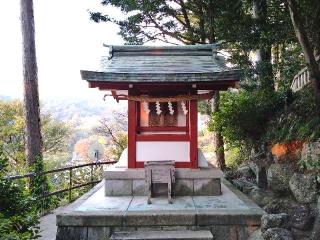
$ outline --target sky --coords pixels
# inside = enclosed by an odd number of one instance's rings
[[[103,43],[118,45],[123,44],[123,41],[117,33],[119,30],[116,25],[109,23],[95,23],[90,21],[88,10],[93,11],[97,10],[111,14],[116,17],[121,17],[120,10],[109,7],[104,7],[100,5],[100,0],[34,0],[34,6],[37,56],[38,68],[39,94],[41,99],[73,97],[93,97],[104,95],[96,89],[89,89],[87,83],[80,78],[80,69],[91,70],[96,70],[99,65],[100,56],[108,53],[108,49],[102,46]],[[0,0],[0,27],[1,31],[0,42],[0,95],[4,95],[19,98],[23,97],[22,64],[22,53],[21,55],[22,44],[20,20],[20,0]]]

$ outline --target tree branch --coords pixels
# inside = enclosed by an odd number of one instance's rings
[[[198,9],[199,21],[199,25],[200,33],[201,43],[206,43],[206,39],[205,22],[204,9],[202,0],[197,0],[195,1]]]
[[[313,50],[302,22],[301,17],[299,13],[299,9],[297,4],[295,0],[287,0],[288,5],[292,22],[296,35],[297,38],[300,43],[301,46],[304,53],[305,60],[308,66],[310,73],[310,77],[315,89],[316,98],[318,106],[320,106],[320,72],[319,67],[313,54]]]
[[[188,44],[190,41],[190,39],[188,39],[180,34],[178,33],[173,33],[166,30],[155,21],[150,14],[147,14],[148,17],[150,21],[154,24],[156,28],[164,34],[176,39],[177,40],[185,44]]]

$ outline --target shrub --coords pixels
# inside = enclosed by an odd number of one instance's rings
[[[1,239],[20,240],[24,240],[35,239],[39,236],[38,217],[36,208],[33,205],[34,199],[29,196],[24,189],[25,183],[21,182],[14,182],[5,178],[7,171],[7,165],[8,159],[6,159],[0,149],[0,218],[0,233]]]
[[[253,90],[251,91],[241,90],[237,92],[227,92],[221,95],[220,111],[214,113],[209,128],[212,130],[220,130],[227,144],[232,147],[240,148],[245,147],[249,149],[252,147],[259,146],[265,141],[265,135],[269,120],[274,116],[276,112],[283,108],[284,98],[282,94],[260,90]]]
[[[308,88],[305,88],[294,95],[294,100],[287,109],[278,113],[270,122],[268,128],[268,132],[267,137],[270,141],[274,143],[296,141],[294,140],[305,141],[313,141],[320,138],[320,117],[317,113],[314,95],[312,89]]]
[[[40,211],[44,211],[49,210],[57,206],[58,203],[56,197],[48,196],[50,197],[43,198],[43,195],[50,193],[51,186],[48,180],[47,176],[43,175],[44,169],[44,165],[43,161],[41,157],[36,157],[32,167],[31,166],[30,172],[35,172],[35,177],[31,178],[30,191],[33,198],[35,199],[34,204],[36,208]]]

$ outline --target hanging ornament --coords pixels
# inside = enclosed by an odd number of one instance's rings
[[[158,100],[156,103],[156,112],[159,116],[162,112],[161,108],[160,103]]]
[[[174,110],[171,102],[169,100],[168,104],[168,108],[169,108],[170,115],[173,115],[174,114]]]
[[[148,102],[143,102],[143,107],[145,112],[148,114],[150,113],[149,105]]]
[[[181,105],[184,115],[187,115],[188,111],[186,107],[186,105],[184,101],[183,102],[182,100]]]

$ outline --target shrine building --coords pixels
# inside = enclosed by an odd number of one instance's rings
[[[217,46],[212,44],[204,45],[176,46],[138,46],[134,45],[116,46],[109,46],[109,56],[103,57],[101,63],[101,69],[97,71],[81,71],[82,79],[88,82],[90,88],[98,88],[104,91],[110,91],[110,95],[117,101],[128,101],[128,148],[126,156],[127,168],[144,168],[144,161],[156,161],[175,160],[175,168],[198,168],[203,154],[199,154],[197,137],[198,133],[198,113],[197,106],[199,100],[210,100],[216,91],[221,91],[236,87],[239,81],[239,70],[231,70],[225,66],[223,57],[219,56]]]

